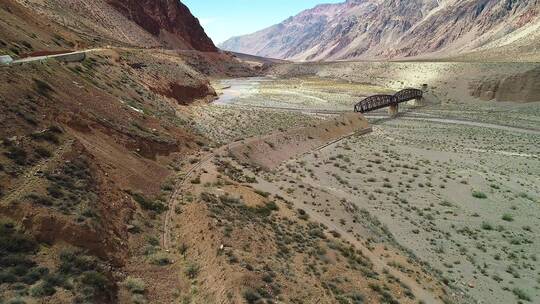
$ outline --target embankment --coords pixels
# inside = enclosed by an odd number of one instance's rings
[[[348,113],[315,125],[279,132],[264,136],[252,138],[244,141],[233,144],[229,147],[230,154],[234,157],[241,163],[256,166],[268,170],[274,169],[286,160],[311,151],[335,141],[353,134],[370,132],[371,128],[363,115],[356,113]]]

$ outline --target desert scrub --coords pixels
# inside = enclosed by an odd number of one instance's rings
[[[146,286],[145,282],[141,279],[128,276],[124,282],[124,286],[133,294],[144,294],[146,290]]]
[[[39,267],[32,259],[34,255],[38,252],[38,243],[31,237],[21,232],[14,222],[6,219],[0,218],[0,286],[7,284],[20,283],[26,285],[31,285],[36,283],[49,273],[48,269],[43,267]]]
[[[12,147],[9,147],[7,152],[4,152],[4,155],[8,158],[12,160],[18,165],[22,166],[26,165],[28,160],[28,156],[27,152],[23,149],[19,147],[14,146],[10,146]]]
[[[47,97],[47,98],[50,97],[50,93],[54,92],[54,90],[48,83],[38,79],[33,79],[37,93],[42,96]]]
[[[57,145],[60,144],[60,140],[58,136],[58,135],[62,133],[60,129],[51,127],[43,131],[32,133],[31,136],[34,140],[39,141],[46,141],[53,144]]]
[[[243,292],[243,296],[247,303],[249,304],[253,304],[260,300],[262,298],[260,294],[254,290],[250,289]]]
[[[472,196],[475,198],[482,199],[486,199],[487,197],[487,196],[484,192],[478,191],[476,191],[476,190],[472,192]]]
[[[23,285],[31,286],[26,294],[36,298],[40,298],[54,295],[59,287],[73,294],[77,302],[93,303],[100,302],[109,302],[114,298],[115,288],[103,270],[101,264],[96,258],[84,255],[81,251],[64,251],[58,256],[59,264],[55,272],[50,271],[47,267],[39,267],[32,257],[38,252],[38,243],[28,236],[21,233],[13,223],[0,219],[0,270],[0,285],[16,283],[17,288],[27,288]]]
[[[97,217],[95,210],[98,197],[96,187],[96,183],[92,175],[87,159],[83,155],[64,163],[63,165],[53,172],[45,174],[48,184],[46,188],[48,196],[41,196],[34,193],[27,197],[34,203],[50,207],[68,215],[74,215],[78,216],[77,221],[83,221],[89,218],[93,219]]]
[[[165,266],[171,264],[172,262],[168,255],[163,253],[156,253],[151,257],[150,262],[155,265],[161,266]]]
[[[256,193],[261,196],[267,198],[271,195],[269,194],[271,193],[263,191],[259,190],[255,190],[255,194]]]
[[[487,230],[490,231],[494,229],[492,225],[491,224],[487,222],[483,222],[481,225],[481,227],[483,230]]]
[[[186,268],[185,273],[187,277],[191,279],[195,279],[199,273],[200,269],[200,268],[197,264],[193,263],[189,263]]]
[[[256,183],[256,180],[257,181],[255,177],[247,176],[244,174],[243,170],[237,168],[231,163],[229,161],[215,160],[214,162],[217,167],[217,169],[219,173],[229,177],[230,178],[234,181],[240,183]]]
[[[516,297],[520,300],[529,301],[529,302],[531,301],[531,297],[523,290],[519,288],[515,287],[512,291]]]
[[[135,192],[129,191],[128,190],[128,194],[130,194],[134,200],[138,203],[143,210],[152,211],[156,212],[156,213],[160,214],[167,210],[168,208],[165,204],[159,201],[155,200],[151,200],[146,197],[143,194]]]
[[[502,220],[509,222],[515,221],[514,220],[514,219],[512,215],[507,213],[502,216]]]
[[[76,299],[81,302],[87,302],[112,301],[115,295],[116,287],[104,270],[102,263],[95,257],[85,255],[83,252],[76,250],[67,250],[60,253],[60,264],[57,271],[57,279],[54,283],[58,286],[62,286],[66,287],[73,286]]]
[[[302,220],[307,221],[309,218],[309,216],[305,210],[301,209],[297,209],[298,218]]]
[[[52,156],[52,153],[50,151],[43,147],[38,147],[33,151],[39,156],[37,157],[44,158],[48,158]]]

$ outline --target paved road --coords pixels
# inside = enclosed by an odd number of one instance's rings
[[[67,53],[51,55],[42,56],[30,57],[17,60],[14,60],[10,65],[26,63],[30,62],[39,61],[56,58],[60,57],[64,57],[70,55],[86,53],[94,52],[104,50],[100,48],[93,48],[95,49],[90,49],[78,51]]]

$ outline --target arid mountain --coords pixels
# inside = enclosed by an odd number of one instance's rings
[[[76,32],[83,41],[77,41],[77,46],[94,45],[92,46],[117,45],[135,46],[147,48],[160,47],[175,49],[185,49],[212,52],[218,51],[210,39],[205,33],[198,20],[192,15],[187,7],[177,0],[142,1],[128,0],[97,0],[93,1],[81,0],[52,0],[48,1],[34,0],[10,0],[5,3],[17,2],[35,14],[53,20],[56,24],[51,26],[59,25],[64,30],[68,29]]]
[[[302,60],[376,59],[386,59],[412,57],[444,57],[460,55],[474,51],[483,51],[484,57],[487,50],[496,50],[503,47],[508,58],[516,60],[515,54],[524,54],[534,56],[534,51],[539,45],[538,35],[530,36],[538,31],[540,2],[536,0],[414,0],[408,1],[386,0],[349,0],[343,3],[320,5],[288,19],[279,24],[249,35],[232,38],[219,46],[224,49],[236,52],[283,59]]]
[[[210,38],[205,33],[198,20],[190,12],[188,8],[177,0],[162,0],[158,1],[150,0],[108,0],[108,2],[125,16],[136,23],[168,46],[185,46],[201,51],[208,51],[213,52],[217,50]]]

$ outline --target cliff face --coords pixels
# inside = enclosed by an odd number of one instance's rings
[[[317,6],[288,19],[279,24],[249,35],[233,38],[223,43],[220,48],[237,52],[283,59],[304,60],[367,59],[383,59],[426,56],[439,57],[455,56],[473,51],[499,48],[505,46],[535,44],[528,32],[538,27],[539,21],[540,2],[536,0],[442,0],[412,0],[408,1],[386,0],[349,0],[343,3]]]
[[[126,17],[134,22],[154,36],[159,38],[161,42],[170,47],[192,48],[196,50],[210,52],[218,51],[217,49],[200,24],[197,18],[194,17],[186,6],[177,0],[108,0],[107,2]]]

